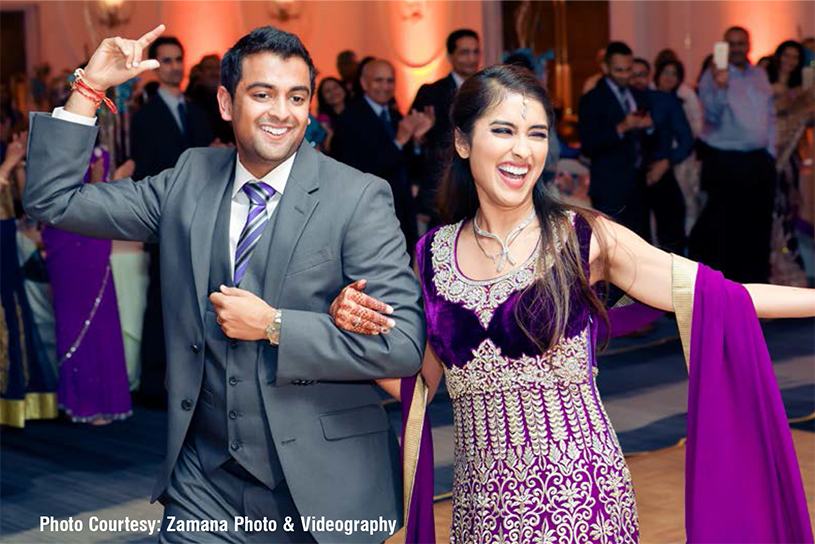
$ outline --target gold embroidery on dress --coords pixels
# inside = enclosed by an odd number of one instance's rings
[[[590,357],[588,346],[591,337],[589,327],[576,336],[561,340],[556,347],[536,357],[507,358],[489,338],[472,351],[473,358],[464,365],[445,369],[447,385],[454,409],[455,445],[452,544],[540,542],[558,543],[599,542],[632,543],[636,541],[638,521],[631,477],[589,371]]]
[[[459,270],[456,263],[455,249],[460,230],[464,223],[463,219],[457,223],[440,227],[433,237],[431,245],[431,259],[433,271],[433,282],[438,294],[451,303],[460,303],[466,308],[475,312],[483,328],[487,329],[495,311],[500,305],[507,301],[512,294],[530,285],[538,275],[537,266],[540,244],[524,264],[502,276],[486,280],[473,280],[463,275]],[[555,228],[555,251],[561,251],[561,240]],[[567,211],[567,217],[572,224],[576,216],[575,212]],[[551,265],[551,259],[547,257],[546,266],[547,270]]]

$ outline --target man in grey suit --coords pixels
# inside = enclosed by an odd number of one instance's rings
[[[219,101],[223,118],[233,123],[238,148],[201,148],[186,150],[173,168],[138,182],[128,179],[93,185],[81,184],[97,132],[94,115],[98,105],[86,89],[74,92],[63,110],[32,115],[24,206],[33,217],[59,228],[101,238],[160,241],[167,356],[168,417],[167,455],[152,496],[166,505],[160,541],[381,542],[401,523],[399,448],[371,380],[417,373],[426,339],[418,284],[411,271],[388,184],[317,153],[303,140],[314,83],[314,68],[308,52],[296,36],[267,26],[242,37],[223,58]],[[138,40],[105,39],[80,76],[86,87],[104,90],[156,66],[152,60],[141,61],[142,52],[164,30],[161,25]],[[392,302],[377,318],[382,334],[366,336],[339,331],[326,311],[347,283],[363,279],[374,297]],[[316,523],[303,528],[300,517],[311,522],[344,520],[341,528]],[[247,531],[245,517],[256,523]]]

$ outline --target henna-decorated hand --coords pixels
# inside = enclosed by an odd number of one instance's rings
[[[388,334],[395,325],[395,321],[381,314],[392,314],[394,308],[361,292],[368,282],[363,278],[345,287],[330,306],[329,313],[332,317],[336,326],[343,330],[368,335],[376,335],[380,333]]]

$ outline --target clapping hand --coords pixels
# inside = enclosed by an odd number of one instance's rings
[[[421,112],[417,112],[416,114],[419,120],[415,128],[413,135],[414,144],[419,145],[426,134],[432,129],[435,124],[436,120],[434,107],[432,105],[428,105]]]
[[[367,286],[367,280],[363,279],[346,286],[332,303],[329,308],[329,313],[333,319],[336,326],[343,330],[368,335],[376,335],[380,333],[388,334],[395,325],[395,321],[383,315],[393,313],[393,308],[361,292]]]
[[[7,147],[6,156],[0,168],[0,189],[8,184],[8,178],[14,170],[26,156],[26,152],[27,132],[22,132],[12,136],[12,140]]]

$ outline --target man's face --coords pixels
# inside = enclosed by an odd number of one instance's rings
[[[216,90],[220,82],[220,60],[215,56],[207,56],[202,59],[200,65],[202,82],[208,87]]]
[[[362,77],[360,81],[364,92],[368,96],[375,102],[382,105],[388,105],[393,97],[395,90],[395,75],[392,66],[386,62],[377,60],[369,63],[364,67]]]
[[[156,72],[158,78],[161,83],[173,87],[180,86],[184,76],[184,62],[182,49],[176,45],[172,44],[165,44],[158,47],[156,51],[156,60],[159,60],[160,65]]]
[[[217,91],[222,118],[232,122],[241,161],[254,175],[264,175],[294,154],[302,141],[308,124],[309,104],[311,96],[309,68],[305,61],[298,57],[283,58],[273,53],[265,52],[246,56],[242,62],[242,76],[236,87],[234,99],[224,86]]]
[[[612,55],[607,64],[607,74],[618,87],[623,88],[627,87],[629,84],[632,76],[633,64],[633,59],[632,55],[615,54]]]
[[[749,36],[746,32],[739,30],[731,30],[725,36],[725,40],[729,45],[729,62],[735,66],[742,67],[746,65],[748,61],[747,56],[750,50],[750,43]]]
[[[638,90],[643,91],[647,89],[649,84],[651,74],[649,68],[645,65],[639,62],[632,62],[632,71],[629,84],[632,87]]]
[[[340,55],[337,60],[337,69],[343,81],[353,81],[356,75],[358,68],[358,62],[355,55],[351,54],[346,54],[344,55]]]
[[[472,37],[466,36],[459,38],[456,42],[456,48],[454,52],[449,55],[449,59],[455,72],[465,78],[469,77],[475,74],[478,70],[480,59],[480,54],[479,41]]]

